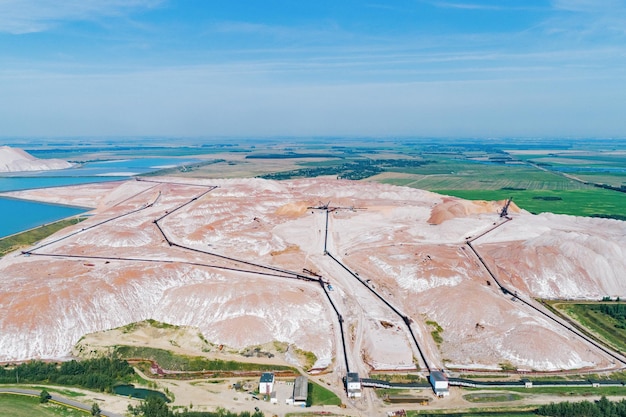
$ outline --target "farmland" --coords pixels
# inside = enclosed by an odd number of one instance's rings
[[[539,140],[519,141],[514,145],[490,141],[464,140],[435,141],[424,139],[408,140],[367,140],[322,138],[297,142],[266,141],[261,144],[243,143],[233,152],[220,153],[217,162],[176,174],[181,176],[232,177],[256,176],[273,179],[285,179],[324,176],[366,181],[371,181],[423,189],[462,198],[484,200],[501,200],[512,197],[518,206],[533,213],[549,212],[582,216],[596,216],[623,219],[622,207],[626,204],[626,194],[619,191],[626,186],[626,142],[618,140],[607,141],[567,140]]]

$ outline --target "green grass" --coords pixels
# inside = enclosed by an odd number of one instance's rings
[[[90,414],[86,412],[83,412],[54,403],[40,404],[38,397],[25,396],[21,395],[4,394],[0,394],[0,416],[23,417],[82,417]]]
[[[626,387],[594,387],[590,386],[576,387],[563,387],[559,386],[543,387],[534,387],[532,388],[513,388],[509,387],[505,388],[493,388],[493,390],[502,390],[527,394],[550,394],[564,397],[575,396],[597,396],[601,395],[608,396],[626,396]],[[474,389],[468,389],[468,391],[472,391]]]
[[[437,322],[430,320],[426,320],[426,324],[432,327],[433,329],[431,332],[431,337],[432,335],[434,341],[439,345],[443,342],[443,338],[441,335],[442,331],[443,333],[443,329]]]
[[[369,378],[375,379],[382,380],[390,382],[403,383],[408,383],[425,382],[428,380],[417,374],[405,373],[392,373],[388,374],[384,373],[371,373]]]
[[[14,235],[0,239],[0,257],[19,249],[31,246],[35,243],[49,236],[62,229],[71,225],[76,224],[85,219],[84,217],[74,217],[72,218],[63,220],[36,228]]]
[[[559,311],[571,317],[595,334],[599,335],[605,342],[618,351],[626,352],[626,329],[617,327],[616,326],[619,322],[614,318],[599,311],[593,309],[590,307],[601,303],[580,303],[558,302],[554,302],[550,304]],[[614,302],[608,302],[605,304],[617,304]]]
[[[389,395],[389,396],[393,396],[406,395],[410,394],[414,391],[408,389],[398,388],[378,388],[374,390],[376,394],[379,398],[383,398]]]
[[[412,187],[472,200],[504,200],[512,196],[517,205],[533,213],[549,212],[582,216],[600,216],[623,215],[622,207],[626,206],[626,194],[584,184],[566,177],[556,172],[545,171],[526,164],[488,164],[473,162],[461,154],[447,155],[424,155],[425,159],[436,161],[417,167],[390,169],[380,182],[389,184]],[[626,179],[626,175],[619,173],[580,173],[592,182],[605,183],[615,186],[622,185]],[[600,156],[595,157],[602,166],[620,166],[624,157]],[[589,167],[590,158],[580,159],[581,166]],[[393,178],[393,172],[401,173],[397,178]],[[571,175],[579,175],[575,171]],[[542,156],[532,155],[537,158]]]
[[[41,386],[35,387],[37,386],[25,386],[26,389],[31,389],[44,390],[44,389],[51,393],[57,393],[65,397],[70,398],[84,397],[86,394],[76,391],[69,389],[63,389]]]
[[[554,173],[548,172],[526,165],[483,164],[464,160],[456,160],[448,158],[437,158],[437,162],[421,166],[401,169],[396,167],[391,171],[414,175],[413,182],[405,182],[403,185],[430,190],[441,189],[476,190],[499,190],[503,188],[521,188],[529,190],[559,190],[578,189],[584,187],[584,185]]]
[[[521,208],[533,213],[550,212],[560,214],[566,214],[580,216],[590,216],[599,215],[603,216],[618,215],[623,215],[626,204],[626,194],[594,187],[585,189],[569,190],[516,191],[508,190],[456,190],[448,189],[430,190],[441,194],[449,195],[471,200],[503,200],[513,196],[513,202]],[[547,201],[542,199],[537,199],[532,197],[559,197],[560,200]]]
[[[285,417],[317,417],[321,414],[318,412],[291,412],[285,414]],[[345,417],[345,414],[328,412],[328,414],[324,414],[325,416],[330,417],[338,416],[341,417]]]
[[[203,357],[195,356],[178,355],[166,350],[147,347],[121,346],[115,346],[115,354],[124,359],[136,358],[156,361],[162,368],[170,370],[194,372],[199,371],[249,371],[296,370],[287,366],[258,364],[232,361],[214,360],[209,360]]]
[[[426,412],[422,412],[410,410],[407,410],[407,417],[419,416],[423,417],[436,416],[461,417],[518,417],[539,416],[532,411],[521,411],[517,412],[513,411],[473,411],[469,410],[462,413],[456,413],[436,412],[432,411]]]
[[[485,402],[504,402],[521,400],[523,397],[516,393],[478,393],[462,395],[464,399],[470,402],[482,403]]]
[[[308,386],[308,399],[307,404],[308,406],[323,405],[341,405],[341,400],[336,394],[322,386],[316,383],[309,381]]]
[[[317,362],[317,358],[315,354],[312,352],[303,350],[298,348],[294,348],[294,350],[296,354],[304,359],[304,368],[308,369],[312,368],[315,363]]]

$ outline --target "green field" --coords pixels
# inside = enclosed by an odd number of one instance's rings
[[[533,388],[513,388],[509,387],[505,388],[493,388],[493,390],[501,390],[509,392],[517,392],[523,394],[547,394],[556,395],[564,397],[579,396],[626,396],[626,387],[621,386],[611,387],[594,387],[590,386],[574,387],[550,386],[552,387],[538,387],[534,386]],[[470,392],[472,389],[468,389]]]
[[[521,208],[532,213],[540,213],[547,212],[580,216],[594,216],[603,217],[624,215],[623,209],[626,205],[626,194],[594,187],[592,188],[562,191],[558,190],[534,190],[530,191],[510,190],[462,190],[444,189],[430,190],[441,194],[449,195],[471,200],[504,200],[513,196],[513,202]]]
[[[0,416],[23,417],[83,417],[90,414],[78,410],[51,403],[45,404],[40,404],[38,397],[25,396],[21,395],[4,394],[0,394]]]
[[[341,400],[336,394],[322,386],[310,381],[309,380],[308,389],[308,397],[307,406],[324,405],[341,405]]]
[[[463,395],[464,399],[470,402],[481,403],[500,402],[504,402],[521,400],[523,397],[516,393],[509,393],[504,392],[500,393],[474,393]]]
[[[427,190],[468,199],[503,200],[513,196],[516,204],[533,213],[550,212],[569,215],[610,217],[622,220],[626,219],[622,209],[626,204],[626,194],[619,191],[620,186],[626,186],[626,140],[552,140],[548,139],[517,141],[404,139],[400,140],[358,140],[343,138],[318,138],[286,145],[277,140],[257,145],[248,144],[249,157],[243,161],[223,156],[228,160],[227,167],[239,175],[245,173],[272,179],[330,176],[348,179],[372,181]],[[218,164],[220,171],[207,171],[209,177],[224,174],[224,164]],[[292,158],[298,155],[315,155],[319,158]],[[250,158],[260,153],[271,159]],[[617,188],[613,190],[593,186],[595,184]]]
[[[26,231],[21,233],[0,239],[0,257],[21,248],[28,247],[62,229],[71,225],[76,224],[85,219],[84,217],[75,217],[73,218],[63,220]]]
[[[413,417],[417,416],[424,417],[437,416],[460,417],[517,417],[540,416],[533,411],[526,408],[519,411],[511,410],[513,411],[487,411],[483,409],[469,409],[461,413],[459,412],[451,412],[444,410],[440,412],[434,411],[423,411],[407,410],[407,417]]]
[[[139,359],[152,360],[158,363],[162,368],[170,370],[194,372],[208,371],[267,371],[290,370],[295,372],[295,369],[287,366],[275,365],[269,365],[219,360],[210,360],[203,357],[193,356],[178,355],[166,350],[156,348],[127,346],[115,346],[115,354],[121,358],[128,359]]]
[[[626,194],[589,185],[566,177],[558,173],[542,170],[532,166],[523,164],[496,164],[480,163],[468,160],[462,156],[434,156],[433,162],[417,168],[395,169],[373,179],[383,183],[418,188],[471,200],[503,200],[513,197],[515,204],[532,213],[550,212],[560,214],[607,217],[624,215],[622,208],[626,206]],[[602,174],[597,182],[613,184],[622,182],[618,177]]]
[[[599,337],[606,343],[618,351],[626,352],[626,329],[622,322],[615,318],[594,309],[593,306],[597,306],[600,304],[615,305],[619,304],[615,302],[599,303],[585,303],[563,302],[551,302],[550,305],[559,312],[572,318]]]

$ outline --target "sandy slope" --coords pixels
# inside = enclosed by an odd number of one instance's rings
[[[66,161],[58,159],[39,159],[34,157],[21,149],[8,147],[9,146],[0,146],[0,172],[40,171],[64,169],[72,167],[72,164]]]
[[[504,363],[524,369],[549,370],[606,367],[607,358],[553,323],[498,291],[463,241],[468,236],[476,236],[500,221],[497,212],[502,203],[472,203],[419,190],[380,184],[319,179],[278,182],[257,179],[207,180],[158,178],[162,183],[141,181],[14,192],[12,196],[95,207],[89,219],[46,240],[51,243],[28,257],[15,253],[0,260],[0,361],[65,356],[82,335],[150,318],[164,322],[197,327],[208,341],[237,348],[278,340],[315,353],[322,364],[335,359],[334,368],[342,366],[337,320],[319,284],[258,274],[267,270],[202,253],[206,251],[301,273],[304,268],[320,273],[336,287],[330,294],[345,319],[350,357],[357,369],[407,369],[418,354],[401,319],[323,253],[325,212],[306,208],[330,201],[328,250],[413,320],[413,330],[432,365],[468,368],[497,368]],[[609,220],[530,214],[511,206],[513,219],[474,243],[494,268],[501,280],[528,297],[597,298],[602,295],[626,295],[626,282],[619,279],[626,265],[626,223]],[[195,250],[168,245],[153,221],[164,216],[158,223],[172,241]],[[430,336],[436,323],[443,329],[439,346]],[[219,187],[207,193],[209,184]]]

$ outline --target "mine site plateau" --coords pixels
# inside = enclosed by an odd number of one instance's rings
[[[563,373],[612,372],[625,368],[626,358],[546,308],[538,299],[598,299],[607,294],[626,295],[622,277],[626,255],[626,226],[621,221],[546,214],[534,215],[519,209],[511,200],[492,202],[468,201],[404,187],[324,178],[284,181],[253,179],[212,180],[153,177],[127,181],[10,192],[12,197],[93,207],[87,219],[44,240],[0,260],[4,288],[0,296],[4,314],[0,320],[0,361],[67,357],[80,339],[84,355],[89,355],[90,335],[149,319],[194,328],[214,346],[225,346],[232,352],[276,342],[316,355],[309,374],[324,373],[334,391],[370,405],[375,400],[364,388],[432,389],[437,396],[448,397],[450,386],[530,386],[521,378],[484,383],[458,377],[463,374],[511,372],[530,377]],[[422,376],[421,383],[394,384],[368,375],[409,372]],[[301,367],[301,360],[288,349],[279,359]],[[203,351],[192,345],[179,347],[184,352]],[[120,340],[108,340],[112,349]]]

